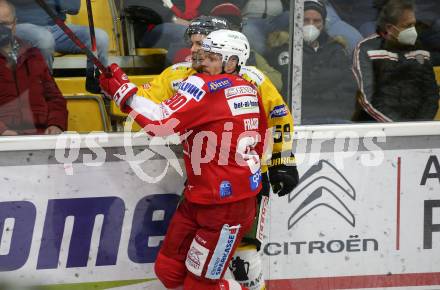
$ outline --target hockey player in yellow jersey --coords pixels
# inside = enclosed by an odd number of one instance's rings
[[[282,97],[273,84],[260,70],[252,66],[242,66],[239,73],[243,78],[257,86],[259,95],[261,95],[269,127],[273,129],[273,145],[271,158],[266,161],[267,166],[262,167],[262,179],[263,189],[259,195],[260,207],[253,230],[247,234],[236,251],[229,267],[235,279],[244,286],[252,290],[260,290],[265,289],[261,258],[259,251],[264,234],[264,225],[266,218],[270,187],[271,186],[274,193],[281,197],[292,191],[298,182],[298,174],[292,149],[293,137],[293,118]],[[206,16],[200,16],[191,22],[185,34],[186,38],[191,42],[192,62],[179,63],[169,67],[151,81],[139,87],[138,94],[159,103],[173,96],[181,81],[197,72],[201,62],[197,53],[201,47],[202,41],[210,32],[221,29],[229,29],[229,24],[226,19],[220,17]]]

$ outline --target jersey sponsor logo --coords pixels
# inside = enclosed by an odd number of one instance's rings
[[[203,268],[206,262],[209,253],[209,249],[208,249],[200,244],[194,239],[187,254],[185,264],[188,270],[194,274],[198,276],[201,276]]]
[[[245,114],[255,113],[259,113],[258,98],[254,96],[245,96],[241,97],[237,97],[232,99],[228,99],[227,101],[232,114],[234,116]]]
[[[254,191],[258,188],[260,184],[262,179],[261,170],[260,168],[258,171],[250,176],[249,177],[250,187],[252,191]]]
[[[187,103],[188,99],[186,96],[179,93],[176,93],[173,97],[165,101],[164,104],[169,107],[172,111],[176,111],[182,107]]]
[[[251,118],[249,119],[244,119],[244,126],[246,131],[251,130],[257,130],[259,126],[259,119],[257,118]]]
[[[222,181],[220,184],[220,190],[219,188],[220,197],[223,198],[228,197],[232,195],[232,187],[230,182],[228,181]]]
[[[179,86],[183,80],[184,79],[178,79],[171,82],[171,88],[174,90],[172,91],[177,91],[179,88]]]
[[[247,95],[257,95],[257,92],[252,87],[248,86],[236,86],[232,87],[225,89],[225,96],[226,98],[230,98],[238,96]]]
[[[190,82],[184,81],[186,82],[182,82],[179,86],[179,92],[183,95],[194,98],[196,101],[200,101],[201,99],[206,93],[204,90],[194,84]]]
[[[258,86],[262,84],[265,79],[264,74],[260,71],[254,67],[242,66],[239,75],[246,80],[256,84]]]
[[[210,92],[214,92],[221,89],[228,88],[232,86],[232,84],[230,80],[226,78],[222,78],[224,79],[215,80],[215,81],[208,82],[208,87]]]
[[[263,242],[264,238],[264,236],[266,221],[267,214],[269,202],[269,196],[262,196],[261,198],[259,214],[258,223],[256,233],[256,238],[261,242]]]
[[[223,225],[218,241],[213,254],[209,263],[207,271],[205,275],[207,279],[220,279],[222,273],[226,265],[226,263],[230,255],[240,229],[240,225],[234,226]]]
[[[146,90],[150,88],[151,88],[151,84],[148,82],[144,84],[143,83],[142,88]]]
[[[273,110],[270,113],[270,118],[277,118],[286,116],[288,113],[287,107],[284,103],[283,105],[275,106]]]
[[[244,97],[239,97],[231,99],[228,100],[229,109],[230,109],[233,116],[235,116],[254,113],[258,113],[260,112],[260,108],[258,106],[258,98],[254,96],[242,96]]]

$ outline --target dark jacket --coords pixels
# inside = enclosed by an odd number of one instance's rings
[[[328,2],[334,7],[338,15],[341,19],[358,28],[363,24],[367,22],[376,21],[380,7],[379,3],[384,3],[384,0],[376,1],[378,0],[325,0]],[[415,8],[417,22],[419,21],[429,25],[433,24],[439,18],[440,12],[440,1],[414,0],[416,9]]]
[[[65,131],[67,127],[67,116],[66,101],[62,95],[50,73],[45,61],[38,49],[31,48],[21,45],[16,67],[8,63],[7,59],[4,55],[0,53],[0,134],[9,129],[16,131],[20,134],[36,134],[43,133],[48,126],[54,125]]]
[[[318,39],[320,45],[317,52],[311,47],[304,43],[303,48],[303,64],[301,108],[302,114],[302,123],[307,124],[350,122],[355,106],[356,85],[350,69],[351,68],[350,61],[341,38],[330,38],[324,31]],[[289,33],[286,31],[277,31],[269,34],[268,38],[269,50],[267,54],[267,59],[275,69],[282,73],[283,88],[281,92],[284,97],[288,97],[288,86],[290,55],[289,52]]]
[[[354,119],[358,121],[374,120],[384,122],[418,120],[432,120],[438,110],[439,90],[435,78],[429,52],[417,46],[399,46],[391,44],[376,34],[363,40],[355,51],[353,70],[358,81],[359,90],[358,101],[361,109]]]
[[[330,38],[324,31],[318,39],[320,45],[316,52],[311,46],[304,43],[303,52],[302,101],[302,117],[303,123],[333,123],[346,122],[350,121],[355,105],[356,85],[350,69],[351,69],[350,60],[341,39]]]
[[[29,23],[42,26],[50,26],[55,25],[54,21],[50,18],[48,14],[39,6],[35,0],[10,0],[14,5],[16,9],[16,14],[18,23]],[[66,19],[66,14],[74,15],[79,13],[81,2],[80,0],[45,0],[49,7],[53,9],[57,16],[64,20]]]

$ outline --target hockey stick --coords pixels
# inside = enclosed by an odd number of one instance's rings
[[[96,40],[94,24],[92,9],[91,0],[86,0],[89,26],[91,42],[91,48],[92,52],[96,55],[97,48],[96,47]]]
[[[52,19],[66,34],[81,50],[98,68],[99,70],[107,76],[111,76],[110,72],[99,60],[93,53],[91,50],[86,47],[86,46],[74,33],[64,22],[64,21],[57,16],[54,12],[47,4],[44,0],[35,0],[37,3]]]

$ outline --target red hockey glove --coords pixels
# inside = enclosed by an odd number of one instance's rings
[[[138,91],[137,86],[130,82],[129,81],[128,77],[125,73],[117,64],[114,63],[109,66],[109,70],[111,73],[110,77],[103,74],[99,75],[99,80],[100,86],[106,96],[114,100],[119,107],[122,108],[125,106],[125,102]]]

